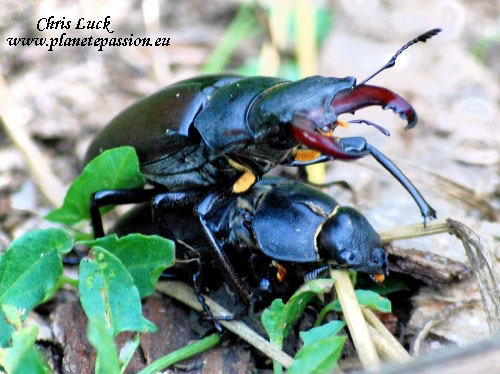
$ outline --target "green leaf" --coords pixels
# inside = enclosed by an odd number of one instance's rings
[[[285,336],[284,327],[284,323],[285,305],[281,299],[275,299],[272,303],[269,309],[265,309],[261,317],[261,321],[269,337],[272,344],[276,345],[281,348]]]
[[[90,198],[93,193],[102,190],[109,190],[142,188],[146,181],[140,172],[138,159],[134,148],[126,146],[104,151],[87,165],[80,176],[76,179],[70,187],[65,197],[62,207],[49,213],[45,218],[51,221],[62,223],[68,225],[72,225],[82,220],[90,220],[89,208]]]
[[[381,296],[375,292],[367,290],[355,290],[356,296],[360,305],[366,306],[376,311],[384,313],[388,313],[392,312],[390,300]]]
[[[332,279],[316,279],[307,283],[298,289],[290,298],[286,305],[286,309],[287,327],[289,332],[290,326],[303,311],[307,305],[315,296],[330,292],[334,282]]]
[[[123,374],[125,371],[129,363],[138,347],[140,343],[140,334],[136,334],[132,340],[128,341],[125,343],[120,351],[119,356],[119,360],[121,363],[121,368],[120,373]]]
[[[328,337],[336,335],[344,328],[346,324],[344,321],[339,321],[335,320],[321,326],[313,328],[307,331],[299,333],[305,345],[311,345],[322,339],[328,338]]]
[[[100,247],[93,247],[91,252],[96,260],[85,259],[80,263],[79,272],[79,288],[81,303],[89,319],[99,317],[105,320],[108,328],[112,330],[114,336],[123,331],[153,332],[157,328],[149,321],[142,316],[142,310],[139,292],[132,277],[119,259],[108,251]]]
[[[153,294],[159,277],[166,268],[173,265],[175,256],[174,247],[174,242],[156,235],[148,236],[140,234],[131,234],[120,238],[115,234],[90,241],[84,241],[83,243],[91,247],[96,246],[102,247],[110,252],[119,259],[133,278],[135,284],[139,291],[141,299],[152,294]]]
[[[18,330],[21,330],[22,326],[22,315],[20,310],[14,306],[6,304],[3,304],[1,307],[2,312],[5,317],[6,321],[13,326]]]
[[[211,348],[220,343],[221,339],[220,334],[214,333],[202,339],[189,344],[153,361],[150,365],[141,370],[138,374],[156,374],[174,364],[199,354]],[[167,370],[165,373],[171,371]]]
[[[46,229],[44,230],[35,230],[28,232],[11,243],[9,247],[0,257],[0,305],[7,304],[14,306],[22,310],[22,315],[26,316],[29,311],[44,300],[51,292],[56,285],[62,273],[62,267],[61,254],[69,252],[73,246],[73,239],[63,229]]]
[[[333,279],[317,279],[307,283],[301,287],[293,294],[285,305],[281,299],[275,299],[271,305],[271,309],[266,309],[262,315],[261,320],[272,343],[281,348],[283,340],[289,335],[290,329],[293,323],[296,319],[303,311],[312,298],[317,295],[329,292],[333,284]]]
[[[42,357],[35,345],[35,341],[38,333],[38,327],[33,326],[25,328],[20,331],[15,331],[12,335],[12,345],[8,348],[0,349],[0,366],[3,366],[8,374],[48,374],[52,372]]]
[[[304,345],[295,356],[294,362],[288,370],[288,374],[331,373],[336,366],[344,345],[346,337],[339,337],[335,336],[346,324],[341,321],[332,321],[322,326],[313,328],[306,332],[301,332],[300,335],[304,343]]]
[[[104,320],[98,317],[89,319],[89,322],[87,336],[90,343],[95,347],[97,354],[95,369],[95,374],[120,374],[120,365],[113,337],[107,328]]]
[[[337,364],[343,349],[346,338],[345,336],[334,336],[334,334],[329,334],[332,328],[329,323],[320,327],[316,327],[308,331],[309,336],[307,344],[304,339],[304,346],[296,353],[294,362],[288,369],[288,374],[305,374],[312,373],[316,374],[327,373],[331,373]]]
[[[354,290],[359,304],[363,306],[369,307],[371,309],[384,313],[391,313],[391,304],[390,300],[381,296],[375,292],[367,290]],[[319,325],[324,317],[328,312],[333,311],[341,312],[342,309],[338,300],[334,300],[323,308],[318,316],[317,320],[315,324],[317,327]]]
[[[8,322],[3,311],[0,311],[0,348],[3,348],[7,346],[9,342],[13,332],[15,331],[14,327],[10,324]]]

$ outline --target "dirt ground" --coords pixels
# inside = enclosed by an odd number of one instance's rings
[[[419,126],[405,133],[401,119],[377,108],[359,112],[390,130],[392,136],[386,137],[369,127],[352,125],[338,134],[361,135],[387,155],[412,179],[441,218],[452,218],[466,224],[478,233],[486,245],[500,258],[500,132],[495,128],[500,115],[500,1],[421,0],[417,2],[354,0],[324,2],[334,14],[333,25],[319,52],[318,74],[330,76],[355,76],[362,79],[384,64],[401,45],[422,32],[435,27],[444,29],[441,34],[406,51],[398,60],[395,67],[377,76],[372,83],[394,90],[410,101],[419,114]],[[161,2],[158,27],[148,26],[145,9],[156,1],[136,1],[56,0],[28,1],[0,0],[0,99],[9,103],[0,114],[26,132],[40,150],[56,180],[66,187],[78,175],[84,153],[93,136],[114,116],[134,101],[170,83],[196,75],[223,35],[241,3],[237,1],[203,1],[197,0]],[[357,200],[353,201],[351,192],[335,187],[328,189],[338,200],[355,206],[366,215],[377,230],[386,230],[396,226],[422,222],[413,200],[373,159],[351,163],[336,162],[328,164],[326,181],[345,179],[355,189]],[[41,194],[21,152],[0,126],[0,251],[27,230],[52,226],[41,217],[53,208],[48,199]],[[99,20],[111,15],[111,28],[121,35],[170,37],[170,46],[161,48],[119,47],[98,48],[68,47],[9,47],[6,38],[28,36],[60,36],[64,29],[37,31],[37,20],[53,15],[57,19],[76,19],[80,17]],[[410,324],[417,328],[438,311],[455,302],[479,297],[477,282],[472,278],[445,286],[424,286],[412,297]],[[464,345],[489,334],[480,302],[458,312],[432,330],[435,338],[425,349],[435,348],[443,341]],[[70,338],[59,334],[68,315],[82,317],[69,291],[60,304],[53,303],[33,316],[46,329],[42,341],[54,341],[59,348]],[[425,251],[468,263],[461,242],[449,235],[441,235],[397,242],[396,247]],[[232,68],[258,56],[263,35],[258,34],[244,41],[235,51],[229,63]],[[101,35],[102,31],[82,29],[77,36]],[[153,298],[145,304],[153,315],[154,303],[171,303]],[[246,347],[234,352],[242,360],[249,360]],[[77,349],[69,360],[78,361]],[[143,347],[145,360],[152,353]],[[82,321],[80,336],[86,334]],[[65,372],[75,372],[66,364]],[[233,346],[220,349],[233,350]]]

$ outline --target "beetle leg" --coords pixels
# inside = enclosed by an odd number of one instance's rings
[[[316,130],[308,120],[300,117],[295,117],[290,128],[293,136],[300,144],[317,151],[321,152],[321,153],[335,158],[348,160],[362,157],[368,153],[360,154],[359,152],[353,153],[349,151],[339,139],[332,136],[328,136]]]
[[[324,265],[324,266],[319,267],[312,270],[308,272],[304,275],[304,281],[307,282],[308,282],[317,278],[319,274],[328,269],[329,267],[328,265]]]
[[[360,158],[370,153],[362,147],[356,147],[356,144],[345,143],[344,139],[363,139],[361,138],[346,138],[339,140],[338,138],[326,136],[321,133],[305,127],[295,125],[298,122],[294,121],[294,123],[291,127],[292,134],[300,144],[320,152],[324,154],[335,158],[347,160]]]
[[[285,267],[276,261],[274,259],[272,262],[272,266],[273,266],[277,269],[276,278],[279,281],[277,282],[283,283],[285,280],[287,275],[287,271]]]
[[[212,313],[210,309],[206,303],[205,299],[201,291],[202,285],[202,266],[201,261],[198,265],[198,270],[193,274],[192,278],[194,290],[199,302],[203,309],[206,314],[207,318],[213,321],[215,327],[219,333],[223,332],[223,328],[218,321],[219,318],[215,318]]]
[[[321,133],[310,131],[292,126],[292,131],[298,139],[302,139],[301,143],[314,149],[321,150],[330,155],[334,156],[337,150],[341,150],[340,159],[355,159],[370,154],[387,170],[397,179],[410,194],[417,204],[424,219],[424,226],[425,228],[427,218],[431,219],[436,217],[436,212],[426,201],[417,189],[398,167],[382,153],[366,142],[365,138],[359,137],[348,137],[337,140],[333,140],[334,138],[321,136]]]
[[[212,249],[217,263],[220,267],[226,279],[231,285],[235,291],[237,298],[244,306],[244,314],[248,310],[249,304],[249,294],[246,288],[234,269],[226,255],[219,245],[213,233],[209,227],[209,218],[212,212],[216,211],[225,198],[233,193],[233,187],[235,183],[241,176],[235,177],[229,183],[230,189],[225,185],[215,189],[203,198],[199,204],[193,209],[199,219],[206,237]],[[162,210],[176,207],[193,205],[200,200],[200,195],[199,191],[193,190],[179,191],[169,191],[158,194],[154,197],[152,204],[153,218],[157,214]]]
[[[80,244],[77,244],[73,246],[72,250],[69,254],[72,252],[76,255],[76,259],[75,257],[70,257],[66,256],[62,257],[62,263],[65,265],[79,265],[81,261],[85,256],[78,248],[84,246]]]
[[[398,180],[414,199],[418,206],[424,219],[424,228],[426,225],[426,220],[427,218],[431,219],[436,218],[436,212],[426,201],[417,189],[398,167],[389,159],[382,153],[372,146],[366,142],[366,148],[375,159]]]
[[[322,155],[317,158],[313,159],[309,161],[302,161],[294,160],[288,163],[286,163],[283,165],[296,167],[299,166],[307,166],[332,160],[332,156]]]
[[[208,240],[214,257],[227,282],[231,285],[239,302],[243,305],[243,310],[240,314],[246,314],[250,305],[250,294],[241,279],[236,272],[222,248],[220,246],[214,234],[210,228],[210,218],[213,214],[227,198],[233,194],[233,185],[239,177],[233,178],[227,183],[217,187],[213,190],[195,207],[194,212],[198,217],[206,237]]]
[[[159,215],[160,211],[164,211],[169,209],[186,207],[193,206],[204,197],[205,193],[203,191],[193,190],[177,190],[175,191],[169,191],[158,193],[154,196],[151,202],[152,206],[152,214],[153,222],[157,222],[156,221],[155,215]]]
[[[93,229],[95,238],[103,237],[104,233],[101,216],[99,208],[110,205],[133,204],[148,202],[154,196],[159,193],[157,189],[153,188],[154,189],[143,189],[113,190],[103,190],[95,192],[91,195],[89,209],[90,210],[91,222]]]
[[[341,138],[341,142],[345,148],[351,152],[369,153],[390,173],[397,179],[410,194],[413,198],[418,206],[424,219],[424,227],[425,227],[427,218],[431,219],[436,218],[436,212],[426,201],[415,186],[412,183],[398,167],[388,158],[384,154],[368,143],[367,143],[365,139],[360,137]]]

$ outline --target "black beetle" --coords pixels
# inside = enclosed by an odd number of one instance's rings
[[[262,295],[277,297],[278,291],[284,288],[283,283],[290,277],[289,284],[297,285],[298,274],[308,276],[331,267],[338,268],[352,268],[369,274],[379,282],[388,272],[387,256],[381,245],[379,236],[364,216],[353,208],[339,205],[334,199],[317,189],[305,184],[280,178],[264,178],[243,194],[233,196],[225,201],[208,221],[207,225],[218,245],[226,255],[234,272],[233,277],[240,279],[244,275],[246,280],[241,282],[247,290],[234,288],[239,300],[245,300],[251,288],[253,300],[262,301]],[[211,251],[199,222],[189,209],[183,208],[166,209],[162,204],[152,209],[146,204],[124,216],[113,230],[120,235],[132,232],[155,233],[176,240],[179,263],[184,264],[187,260],[197,257],[200,264],[194,273],[193,279],[200,302],[204,305],[200,290],[202,272],[213,268]],[[209,276],[212,280],[218,276],[210,272]],[[245,312],[248,305],[244,304]]]
[[[142,173],[155,188],[143,190],[99,191],[93,195],[90,208],[94,234],[100,236],[104,235],[99,208],[106,205],[145,202],[155,199],[154,207],[163,206],[168,208],[196,203],[194,210],[223,272],[235,289],[243,288],[207,223],[229,196],[247,191],[264,174],[278,164],[301,165],[316,163],[335,158],[346,160],[359,158],[370,154],[398,179],[414,198],[424,218],[435,218],[435,211],[406,177],[390,160],[360,137],[353,137],[340,139],[333,137],[333,131],[342,121],[338,120],[339,115],[373,105],[391,109],[408,121],[406,128],[414,127],[418,118],[412,106],[398,95],[384,88],[366,85],[366,81],[395,63],[397,56],[412,44],[429,39],[441,30],[433,29],[410,41],[399,50],[385,66],[357,85],[354,77],[336,78],[315,76],[292,82],[280,78],[260,77],[248,78],[236,75],[217,75],[192,78],[170,86],[132,105],[116,117],[92,142],[86,156],[86,163],[104,150],[123,145],[131,145],[137,150]],[[365,120],[354,120],[368,124],[375,125]]]

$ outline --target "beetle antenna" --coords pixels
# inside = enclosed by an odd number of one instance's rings
[[[395,62],[398,56],[405,50],[414,44],[421,42],[425,42],[442,31],[440,28],[435,28],[424,33],[413,39],[400,48],[390,60],[382,67],[377,71],[364,80],[357,85],[363,85],[381,72],[395,65]]]

